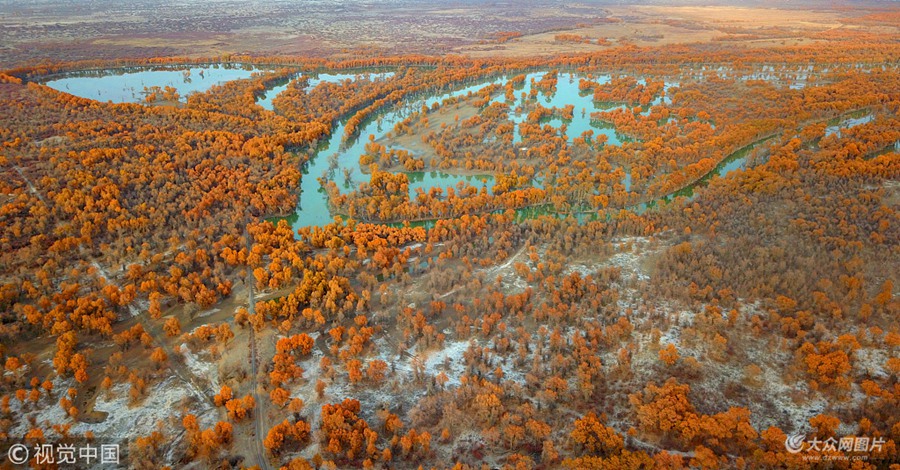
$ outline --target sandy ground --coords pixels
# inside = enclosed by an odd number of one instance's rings
[[[574,25],[570,30],[545,32],[524,36],[500,45],[473,45],[459,48],[460,52],[479,57],[502,56],[521,57],[597,51],[626,44],[641,46],[659,46],[671,44],[704,43],[719,41],[729,35],[749,38],[739,41],[722,42],[729,45],[736,44],[748,47],[770,47],[807,44],[817,42],[806,35],[836,28],[859,29],[854,25],[847,25],[840,20],[847,17],[847,13],[830,10],[815,11],[778,8],[748,8],[728,6],[669,6],[625,5],[606,7],[609,15],[604,23],[589,25]],[[590,40],[592,44],[559,41],[555,38],[559,33],[576,34]],[[597,40],[606,40],[603,45],[597,44]],[[897,31],[896,24],[891,30]]]
[[[447,106],[441,106],[438,111],[427,113],[428,125],[423,127],[421,119],[417,119],[413,122],[414,130],[413,134],[407,134],[386,136],[376,141],[390,148],[402,148],[411,152],[415,157],[425,159],[426,170],[431,169],[429,161],[433,158],[437,158],[434,148],[423,141],[422,137],[431,133],[439,134],[442,130],[442,125],[451,126],[456,125],[456,117],[460,122],[475,116],[480,110],[466,101]],[[392,168],[388,168],[387,171],[400,171],[400,165]],[[458,169],[454,169],[456,174],[464,174]],[[474,174],[479,172],[470,172]]]
[[[778,3],[755,3],[767,7],[623,5],[605,1],[578,3],[516,1],[492,4],[456,4],[451,7],[441,2],[404,0],[374,4],[351,1],[337,3],[323,0],[304,4],[303,9],[287,3],[273,2],[238,7],[225,1],[160,5],[161,0],[141,0],[120,4],[102,2],[76,8],[62,0],[42,0],[40,8],[12,4],[0,6],[0,67],[27,64],[41,59],[62,60],[162,56],[205,56],[235,53],[281,56],[299,55],[355,58],[380,54],[424,53],[429,54],[460,53],[478,57],[501,56],[515,57],[586,52],[628,44],[640,46],[660,46],[665,44],[718,42],[729,36],[743,40],[721,42],[726,48],[738,44],[760,48],[810,43],[809,34],[836,28],[897,35],[900,25],[885,20],[857,19],[878,10],[858,3],[853,10],[809,9],[795,3],[784,3],[782,8],[770,8]],[[578,34],[593,40],[594,45],[555,40],[559,33]],[[497,39],[497,33],[518,32],[522,37],[502,42]]]

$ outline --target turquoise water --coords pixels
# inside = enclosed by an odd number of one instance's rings
[[[568,105],[574,105],[573,116],[572,120],[564,120],[560,118],[553,118],[541,121],[547,125],[560,129],[564,123],[566,127],[565,134],[569,141],[589,130],[593,131],[593,136],[606,135],[608,145],[621,145],[622,141],[613,128],[591,121],[591,113],[599,111],[607,111],[624,108],[624,105],[614,105],[598,103],[593,100],[593,94],[582,94],[578,87],[581,76],[569,73],[559,73],[557,79],[556,91],[550,94],[538,93],[537,102],[545,108],[564,108]],[[515,99],[508,103],[502,93],[495,97],[491,102],[507,102],[510,106],[510,119],[515,125],[515,132],[513,142],[517,144],[523,142],[519,124],[528,119],[525,105],[529,98],[534,82],[538,81],[546,74],[542,72],[526,74],[524,85],[515,92]],[[607,84],[611,78],[608,74],[592,78],[597,84]],[[494,83],[505,83],[505,80],[499,80]]]
[[[431,106],[452,97],[465,95],[489,85],[490,81],[428,98],[415,100],[382,112],[378,117],[363,124],[357,134],[365,138],[354,137],[344,142],[344,122],[335,126],[329,139],[322,144],[314,156],[304,165],[298,205],[294,212],[286,218],[295,229],[308,226],[321,226],[333,222],[334,218],[330,211],[327,198],[319,180],[322,176],[335,181],[345,194],[357,188],[359,184],[370,180],[369,175],[362,172],[359,166],[359,158],[365,151],[365,146],[369,135],[374,136],[375,140],[382,138],[414,110],[419,110],[422,105]],[[454,187],[462,181],[482,187],[481,179],[485,179],[489,188],[493,179],[491,175],[475,176],[462,176],[438,172],[414,173],[410,174],[410,194],[414,198],[416,189],[420,188],[426,192],[433,187],[447,188]]]
[[[354,191],[360,183],[369,181],[369,175],[361,171],[358,164],[359,158],[365,151],[365,145],[370,134],[376,140],[381,139],[412,112],[420,109],[423,105],[429,108],[450,98],[469,95],[493,84],[506,84],[507,78],[501,77],[428,98],[411,101],[386,111],[364,125],[356,135],[364,137],[341,141],[345,131],[343,124],[336,126],[330,139],[305,166],[298,206],[294,213],[288,219],[295,229],[305,226],[320,226],[334,221],[318,177],[324,176],[337,182],[343,193]],[[545,107],[562,107],[574,103],[576,112],[567,124],[566,134],[570,139],[589,129],[608,135],[608,145],[617,145],[621,142],[613,129],[602,129],[591,125],[590,113],[602,108],[595,107],[592,95],[582,96],[578,89],[578,77],[571,74],[560,74],[556,92],[549,95],[539,94],[538,100]],[[410,196],[415,197],[417,188],[427,192],[434,187],[444,189],[466,183],[490,192],[493,180],[493,175],[465,176],[441,172],[432,171],[425,173],[410,173]],[[527,74],[524,86],[516,92],[516,101],[510,104],[512,108],[522,103],[521,93],[529,94],[531,89],[531,79],[540,80],[544,72]],[[526,113],[511,113],[511,121],[518,123],[525,119]],[[563,121],[559,119],[550,119],[547,124],[558,128]],[[500,93],[492,101],[505,101],[504,95]],[[609,80],[609,76],[599,78],[601,84]],[[586,108],[583,117],[579,107]],[[534,185],[539,188],[541,184],[535,180]]]
[[[339,83],[348,80],[354,81],[362,77],[367,77],[371,80],[377,80],[390,78],[394,76],[394,72],[385,72],[381,73],[373,73],[351,74],[343,73],[339,74],[323,73],[315,74],[310,76],[306,90],[307,92],[313,89],[322,83]]]
[[[420,171],[416,172],[407,172],[411,194],[415,194],[417,190],[421,190],[426,193],[433,187],[456,187],[461,184],[472,186],[480,189],[484,188],[489,194],[493,193],[490,183],[494,180],[492,175],[458,175],[435,171]]]
[[[697,188],[707,185],[713,177],[724,177],[733,171],[744,168],[748,158],[756,148],[774,138],[774,136],[758,141],[734,151],[709,172],[697,180],[682,188],[659,198],[632,206],[627,209],[641,214],[646,211],[671,202],[676,198],[681,197],[692,199]],[[596,220],[596,213],[576,214],[580,221],[589,220]],[[629,175],[626,179],[631,179]]]
[[[261,95],[257,97],[256,103],[263,108],[270,111],[274,111],[273,101],[275,97],[287,89],[288,87],[295,79],[300,78],[300,74],[281,81],[273,87],[268,89]]]
[[[867,114],[860,116],[855,116],[826,127],[824,135],[826,136],[835,135],[841,138],[841,131],[847,129],[853,128],[853,127],[871,122],[875,117],[871,114]]]
[[[766,65],[751,73],[744,73],[725,66],[712,67],[708,66],[702,66],[690,75],[695,79],[701,81],[705,80],[705,74],[712,73],[725,77],[732,77],[736,79],[745,81],[754,80],[768,81],[780,86],[786,86],[791,89],[797,90],[805,88],[808,84],[812,76],[813,66],[790,66],[786,65],[777,67],[770,65]]]
[[[565,124],[565,134],[570,143],[574,138],[582,136],[586,131],[591,131],[594,139],[601,135],[606,136],[606,145],[620,146],[627,139],[617,132],[614,126],[592,120],[591,114],[601,111],[609,112],[626,108],[626,104],[614,103],[606,103],[594,101],[592,93],[584,93],[579,90],[579,82],[584,76],[571,73],[559,73],[555,92],[548,94],[538,92],[537,101],[542,107],[563,109],[568,105],[573,105],[572,119],[566,120],[556,117],[543,120],[542,124],[549,125],[561,131]],[[532,80],[537,82],[544,76],[544,72],[526,74],[524,86],[517,90],[513,101],[506,101],[503,93],[494,98],[491,102],[507,102],[510,106],[510,120],[516,125],[513,143],[522,143],[522,136],[518,125],[528,119],[525,104],[529,99],[532,88]],[[652,106],[672,103],[667,92],[679,83],[666,81],[662,93],[641,110],[640,115],[649,115]],[[612,80],[610,75],[595,75],[590,79],[601,86]],[[646,80],[640,80],[639,83],[646,85]],[[625,183],[630,188],[630,178]],[[523,92],[527,98],[522,98]]]
[[[302,169],[303,174],[297,208],[286,218],[295,228],[326,225],[334,220],[319,178],[334,181],[345,195],[371,178],[359,168],[359,158],[364,152],[370,135],[376,140],[384,138],[399,123],[425,106],[430,108],[450,98],[464,96],[494,84],[504,85],[510,77],[498,77],[427,97],[409,98],[403,102],[386,108],[361,126],[355,136],[345,137],[345,123],[337,123],[328,138],[320,143]],[[102,71],[71,75],[46,82],[49,86],[83,97],[116,102],[142,102],[144,86],[174,86],[182,96],[206,90],[214,84],[232,80],[249,78],[256,69],[247,67],[212,66],[129,71],[115,75],[103,75]],[[527,110],[534,109],[531,100],[535,100],[546,108],[574,106],[572,119],[563,120],[555,116],[542,122],[555,128],[570,140],[590,130],[595,135],[607,136],[607,145],[620,145],[624,139],[612,126],[592,121],[590,114],[602,110],[622,109],[626,105],[594,102],[592,93],[581,93],[578,87],[580,75],[569,73],[559,73],[555,91],[547,93],[539,92],[531,98],[532,80],[539,81],[545,72],[528,73],[510,103],[509,118],[516,126],[516,145],[528,146],[519,133],[519,124],[527,118]],[[465,184],[490,192],[493,184],[493,175],[463,175],[433,171],[408,172],[411,199],[418,191],[427,192],[436,187],[443,189]],[[744,165],[750,151],[760,142],[733,153],[703,178],[665,197],[632,209],[645,210],[678,196],[691,197],[694,189],[714,176],[722,176]],[[324,82],[336,83],[348,79],[356,79],[362,74],[334,74],[322,73],[310,77],[307,91]],[[289,79],[267,91],[259,101],[261,106],[271,109],[272,99],[289,86]],[[549,206],[518,210],[519,217],[528,218],[553,212]],[[835,125],[842,128],[866,122],[867,116],[858,116]],[[662,92],[650,105],[669,103],[668,93]],[[623,183],[627,191],[631,188],[631,173],[625,168]],[[491,102],[506,102],[506,97],[502,89],[496,92]],[[610,80],[610,75],[592,76],[593,81],[602,84]],[[369,73],[372,78],[389,79],[393,73]],[[678,85],[674,82],[665,82],[665,90]],[[541,181],[533,180],[532,185],[541,188]],[[648,105],[641,114],[650,113]],[[389,149],[392,141],[386,139]],[[589,213],[581,218],[591,218]]]
[[[361,126],[357,137],[344,138],[344,123],[338,123],[327,140],[323,141],[302,169],[303,174],[297,208],[287,219],[295,229],[306,226],[321,226],[334,221],[320,178],[335,181],[343,194],[355,190],[360,183],[369,181],[369,175],[361,171],[358,162],[370,134],[377,140],[383,138],[401,121],[424,106],[431,107],[452,98],[475,93],[490,85],[504,85],[510,77],[498,77],[425,98],[410,99],[385,110]],[[249,78],[256,68],[209,66],[201,67],[130,71],[119,75],[70,76],[47,83],[58,89],[89,98],[119,102],[141,102],[144,86],[174,86],[182,95],[205,90],[214,84],[236,79]],[[544,107],[561,109],[568,105],[574,106],[572,119],[550,118],[542,123],[560,130],[565,126],[565,136],[570,140],[590,130],[596,135],[607,135],[607,145],[620,145],[622,140],[613,127],[591,120],[591,113],[602,110],[622,109],[625,105],[594,102],[592,93],[581,93],[578,88],[579,74],[559,73],[555,91],[548,93],[539,92],[531,98],[532,81],[539,81],[546,72],[527,73],[524,83],[516,91],[514,100],[510,101],[510,120],[516,124],[516,141],[519,145],[522,139],[517,125],[527,119],[528,102],[535,100]],[[469,185],[491,193],[494,179],[492,175],[463,175],[434,171],[408,173],[410,197],[415,198],[417,191],[427,192],[436,187],[443,189]],[[358,78],[364,74],[322,73],[309,76],[308,91],[325,82],[335,83]],[[272,100],[300,75],[270,88],[257,102],[263,107],[272,110]],[[541,208],[522,210],[523,215],[537,216],[548,211]],[[371,79],[389,79],[393,72],[368,73]],[[593,81],[602,84],[610,80],[610,75],[592,76]],[[628,190],[631,186],[631,175],[626,171],[623,183]],[[498,91],[491,101],[505,101],[504,92]],[[666,102],[669,98],[659,95],[652,104]],[[539,179],[531,182],[536,187],[543,187]]]
[[[256,67],[232,66],[220,64],[188,67],[169,67],[130,71],[119,74],[111,74],[111,71],[86,72],[67,74],[63,77],[50,80],[44,83],[51,88],[77,96],[103,102],[124,103],[141,103],[145,97],[145,87],[174,87],[181,96],[182,102],[188,94],[207,91],[211,86],[235,80],[250,78],[253,72],[259,71]]]
[[[310,75],[306,92],[312,89],[324,82],[333,83],[338,83],[348,79],[355,80],[362,76],[367,76],[373,80],[391,78],[395,72],[385,72],[383,73],[345,74],[332,74],[326,73]],[[274,111],[273,101],[275,97],[287,89],[293,80],[288,80],[287,82],[278,85],[268,90],[257,100],[257,104],[267,110]],[[302,77],[298,76],[293,78],[295,79]]]

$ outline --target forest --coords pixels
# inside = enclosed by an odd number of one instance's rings
[[[900,66],[898,36],[850,27],[807,33],[810,43],[765,47],[722,47],[721,42],[645,46],[619,44],[575,30],[551,31],[554,44],[603,49],[534,57],[401,53],[352,58],[249,54],[38,61],[0,71],[0,274],[0,448],[116,442],[127,468],[456,469],[900,468]],[[131,102],[91,99],[117,79],[136,89]],[[900,28],[896,10],[859,18],[850,23]],[[839,445],[791,448],[793,436]],[[504,30],[490,40],[515,45],[523,34]],[[226,71],[245,77],[216,82],[206,76]],[[56,468],[31,457],[32,468]],[[150,73],[175,79],[150,83]],[[179,86],[206,87],[184,94]]]

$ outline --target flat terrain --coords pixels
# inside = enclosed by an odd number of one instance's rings
[[[527,35],[498,46],[478,45],[460,47],[459,50],[474,56],[503,55],[521,57],[566,53],[589,52],[629,44],[640,46],[659,46],[671,44],[722,42],[731,38],[742,40],[737,43],[742,47],[764,47],[807,44],[817,41],[809,36],[830,29],[843,28],[858,29],[857,25],[846,25],[840,20],[847,17],[844,12],[795,10],[779,8],[752,8],[725,6],[706,6],[688,7],[630,5],[604,7],[604,19],[577,25],[564,31],[550,31]],[[561,40],[556,37],[562,33],[574,34],[583,37],[590,42],[582,43]],[[774,31],[779,39],[770,38]],[[766,37],[755,38],[763,32]],[[597,40],[606,41],[597,45]]]
[[[859,29],[886,34],[898,34],[897,22],[870,21],[862,24],[847,20],[881,12],[891,6],[876,2],[849,11],[817,10],[811,13],[802,2],[791,9],[769,7],[767,2],[735,2],[735,6],[663,6],[650,4],[628,5],[603,1],[558,4],[554,2],[523,3],[417,2],[406,1],[385,3],[319,1],[303,2],[301,9],[295,1],[241,2],[218,0],[171,3],[152,0],[129,2],[99,1],[76,5],[58,0],[0,5],[0,65],[17,66],[36,60],[53,60],[63,53],[68,60],[170,56],[204,56],[230,54],[356,57],[392,53],[460,53],[472,56],[526,56],[584,52],[627,44],[654,46],[681,43],[710,43],[759,47],[807,44],[816,40],[815,34],[834,29]],[[583,36],[594,44],[555,40],[560,33]],[[503,33],[515,33],[521,37],[502,41]]]

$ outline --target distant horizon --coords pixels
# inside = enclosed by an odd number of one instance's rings
[[[874,0],[818,2],[758,0],[736,1],[595,1],[573,2],[551,1],[528,2],[512,0],[508,2],[412,0],[392,2],[346,0],[253,2],[140,0],[133,2],[106,0],[76,3],[69,0],[44,0],[37,2],[0,2],[0,59],[0,68],[21,66],[35,60],[71,60],[236,54],[336,57],[375,53],[458,54],[487,57],[499,49],[510,49],[510,44],[489,45],[497,34],[523,34],[533,46],[520,45],[503,54],[520,56],[594,50],[587,47],[562,46],[551,41],[554,32],[576,31],[590,26],[595,33],[640,46],[653,46],[672,42],[703,43],[740,28],[750,32],[767,21],[777,28],[800,31],[825,30],[841,25],[835,19],[896,11],[898,2]],[[677,22],[710,21],[704,26],[690,30]],[[609,21],[638,24],[634,27],[600,26]],[[811,15],[809,22],[797,15],[807,12]],[[658,31],[651,24],[669,24]],[[333,5],[354,6],[334,9]]]

